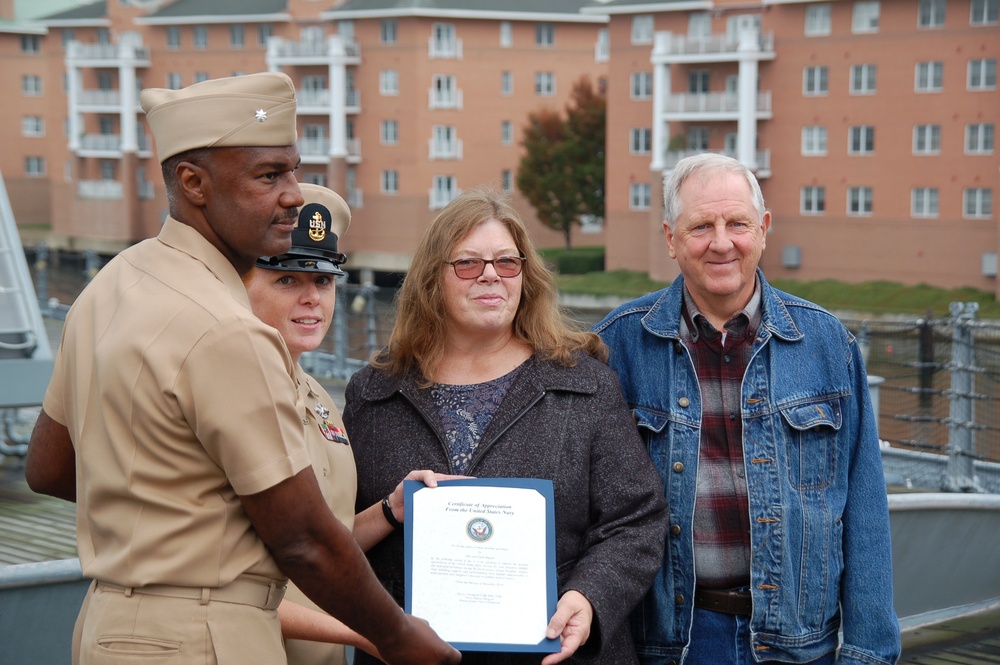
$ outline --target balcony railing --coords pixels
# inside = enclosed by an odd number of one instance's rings
[[[432,36],[428,41],[428,57],[432,59],[462,59],[463,55],[463,46],[461,38],[448,41],[444,40],[437,40]]]
[[[434,88],[429,88],[429,109],[463,109],[463,94],[461,90],[446,92],[441,91]]]
[[[309,89],[307,90],[297,90],[295,94],[297,102],[298,108],[312,106],[327,108],[330,107],[330,89]]]
[[[297,144],[301,158],[321,156],[325,157],[329,155],[330,145],[329,139],[325,137],[311,137],[298,139]]]
[[[120,152],[121,148],[121,137],[117,134],[83,134],[80,139],[80,149],[88,151],[113,152]]]
[[[360,139],[356,138],[348,139],[347,138],[346,145],[348,155],[347,160],[354,163],[360,162],[361,158],[361,150]]]
[[[123,60],[135,60],[139,65],[150,66],[150,49],[140,45],[134,46],[126,44],[87,44],[71,40],[67,49],[67,60],[82,60],[115,64]]]
[[[81,92],[80,99],[80,104],[87,106],[118,106],[120,102],[120,91],[116,89],[106,90],[85,90]]]
[[[429,159],[433,160],[438,159],[461,159],[463,155],[463,140],[457,139],[450,141],[437,141],[433,139],[429,139],[428,143],[429,147]]]
[[[664,171],[669,171],[673,169],[681,159],[690,156],[711,152],[728,156],[733,158],[737,158],[736,152],[731,150],[714,151],[704,150],[685,150],[683,151],[670,151],[666,153],[663,167]],[[756,164],[755,171],[759,177],[770,174],[770,151],[766,149],[755,151]]]
[[[79,197],[86,199],[95,199],[118,200],[123,199],[123,188],[121,182],[110,180],[84,180],[78,182],[77,191]]]
[[[670,114],[725,113],[732,114],[739,112],[739,97],[737,93],[726,92],[724,93],[686,93],[670,95],[665,101],[664,112]],[[770,91],[757,92],[756,113],[771,113],[771,95]]]
[[[355,40],[345,40],[338,36],[330,36],[323,40],[315,39],[309,39],[297,41],[288,40],[278,37],[272,37],[268,42],[268,57],[272,59],[293,60],[311,60],[324,61],[333,56],[345,56],[349,59],[360,61],[360,46]]]
[[[656,39],[654,52],[655,56],[699,56],[734,55],[739,51],[740,40],[737,36],[723,35],[712,35],[705,37],[690,37],[666,32],[656,33]],[[758,34],[758,47],[760,51],[769,53],[774,51],[774,40],[773,33]]]

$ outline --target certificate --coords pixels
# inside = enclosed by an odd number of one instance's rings
[[[408,613],[426,620],[442,639],[463,651],[530,652],[551,653],[560,651],[560,639],[547,639],[544,633],[556,607],[556,584],[553,485],[550,480],[501,478],[441,481],[436,488],[429,488],[417,481],[405,481],[405,608]]]

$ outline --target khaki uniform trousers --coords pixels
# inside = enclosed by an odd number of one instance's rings
[[[131,665],[144,662],[159,662],[189,665],[245,665],[249,663],[282,664],[286,661],[276,609],[284,590],[282,586],[270,587],[252,576],[244,576],[221,590],[159,586],[129,589],[97,581],[93,582],[85,598],[75,626],[72,653],[73,665]],[[213,593],[228,600],[211,599]],[[193,597],[176,597],[180,593]]]

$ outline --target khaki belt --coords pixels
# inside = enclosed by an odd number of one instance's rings
[[[695,591],[695,606],[700,608],[733,615],[752,616],[752,599],[750,590],[716,589],[711,589],[698,587]]]
[[[125,587],[101,581],[96,581],[96,587],[106,591],[122,593],[127,597],[137,594],[197,600],[203,605],[211,601],[248,605],[267,610],[275,610],[283,598],[287,583],[274,581],[267,578],[244,575],[223,587],[190,587],[156,584],[137,587]]]

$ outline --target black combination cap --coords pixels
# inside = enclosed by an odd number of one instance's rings
[[[316,272],[337,275],[345,274],[339,266],[346,261],[346,255],[338,251],[338,240],[349,227],[351,215],[350,210],[343,198],[335,192],[325,187],[301,182],[300,187],[305,202],[299,213],[297,226],[292,233],[292,245],[287,253],[275,256],[258,258],[254,266],[264,269],[295,272]]]

